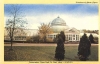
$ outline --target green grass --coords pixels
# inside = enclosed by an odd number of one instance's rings
[[[8,51],[10,47],[9,46],[5,46],[4,49],[4,60],[7,61],[13,61],[11,60],[16,61],[56,61],[55,57],[54,59],[55,51],[56,47],[54,46],[17,46],[13,47],[14,51],[12,51],[14,52]],[[64,61],[68,61],[66,60],[71,61],[78,61],[80,60],[76,57],[77,55],[77,51],[78,53],[77,48],[77,46],[65,46],[65,57]],[[91,49],[91,55],[89,56],[89,60],[87,61],[98,61],[98,46],[92,46]]]

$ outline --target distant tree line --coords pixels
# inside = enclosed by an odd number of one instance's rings
[[[99,30],[87,30],[83,29],[85,30],[81,30],[85,32],[83,33],[94,33],[98,34],[99,32]]]

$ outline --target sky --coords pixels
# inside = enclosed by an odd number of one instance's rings
[[[98,5],[96,4],[20,4],[20,11],[22,12],[21,15],[24,15],[24,20],[25,18],[28,24],[27,25],[27,29],[38,29],[38,27],[39,27],[41,23],[49,23],[49,22],[51,23],[54,19],[58,17],[58,16],[63,19],[70,28],[74,28],[73,27],[80,30],[84,29],[91,30],[97,30],[99,29],[98,26],[99,28],[98,23],[99,23],[98,19],[99,21],[98,16]],[[10,16],[8,9],[10,9],[10,8],[12,4],[5,4],[4,7],[4,13],[5,23],[6,21]]]

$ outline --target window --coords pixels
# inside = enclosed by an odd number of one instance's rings
[[[75,38],[72,39],[75,40]]]
[[[79,40],[79,34],[77,37],[77,40]]]
[[[72,36],[75,37],[75,35]]]
[[[70,36],[69,39],[70,41]]]
[[[70,35],[70,40],[72,40],[72,35]]]
[[[68,35],[66,35],[66,40],[68,40]]]
[[[48,35],[50,36],[48,37],[52,39],[52,35]]]

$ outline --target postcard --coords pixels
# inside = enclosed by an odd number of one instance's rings
[[[62,0],[64,1],[57,0],[53,1],[55,0],[48,1],[50,0],[44,0],[38,1],[40,0],[35,1],[31,0],[30,1],[26,0],[27,1],[21,0],[23,1],[3,0],[1,6],[2,10],[0,11],[2,12],[1,15],[2,19],[0,24],[1,26],[1,38],[2,36],[0,43],[1,41],[1,49],[2,53],[0,53],[1,56],[0,61],[1,64],[11,64],[15,63],[15,64],[19,63],[30,64],[42,64],[44,63],[49,64],[47,63],[59,64],[64,63],[62,64],[69,63],[67,64],[80,63],[93,63],[98,64],[99,62],[99,13],[100,15],[99,8],[100,10],[99,0],[93,0],[95,1],[87,0],[81,0],[83,1],[76,0],[70,1]]]

